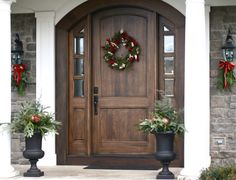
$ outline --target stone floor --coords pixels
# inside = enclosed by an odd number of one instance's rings
[[[137,179],[138,180],[148,180],[155,179],[158,172],[157,170],[124,170],[96,169],[87,169],[86,166],[55,166],[39,167],[44,173],[45,175],[39,178],[23,177],[23,172],[25,172],[29,167],[29,165],[14,165],[15,169],[20,172],[20,175],[12,178],[4,178],[7,180],[14,179],[21,180],[25,179],[25,180],[46,179],[52,180],[55,179],[69,179],[67,180],[84,179],[94,180],[96,179],[100,180],[104,179],[113,180],[111,179],[133,180]],[[176,175],[178,175],[181,169],[182,168],[170,168],[171,171]]]

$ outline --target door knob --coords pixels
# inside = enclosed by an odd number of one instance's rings
[[[97,115],[98,113],[98,96],[96,94],[94,97],[94,114]]]

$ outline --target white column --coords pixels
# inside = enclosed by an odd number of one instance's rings
[[[0,120],[0,177],[11,177],[19,174],[11,165],[11,137],[10,133],[7,129],[8,125],[11,121],[11,41],[10,10],[11,4],[16,1],[8,0],[0,0],[0,20],[1,24],[0,33],[0,41],[1,39],[0,48],[0,52],[1,50],[0,57],[1,61],[0,70],[1,94],[0,92],[0,115],[1,113]]]
[[[184,147],[184,168],[181,172],[181,174],[177,179],[192,180],[197,180],[200,173],[203,168],[207,168],[210,164],[210,132],[209,128],[210,120],[210,106],[209,101],[210,97],[209,90],[210,92],[209,71],[209,31],[209,10],[207,15],[205,12],[205,0],[186,0],[186,14],[185,47],[185,114],[185,124],[187,131],[185,134]]]
[[[50,111],[55,113],[55,28],[54,24],[55,20],[55,12],[35,12],[36,22],[36,98],[41,100],[42,104],[46,106],[50,106]],[[49,135],[45,137],[47,138],[43,138],[43,143],[42,148],[45,152],[44,158],[39,161],[39,165],[56,165],[55,142],[55,135]]]

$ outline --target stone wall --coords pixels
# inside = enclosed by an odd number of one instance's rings
[[[210,65],[211,95],[211,125],[210,123],[211,131],[211,150],[212,164],[216,164],[221,165],[231,163],[236,163],[236,86],[236,81],[231,91],[221,91],[216,88],[216,83],[218,72],[218,66],[219,60],[223,59],[221,48],[224,45],[227,34],[228,28],[231,28],[235,44],[236,46],[236,7],[213,7],[211,10],[210,23],[211,21],[210,28]],[[235,69],[234,72],[236,73]]]
[[[24,96],[19,96],[14,88],[13,90],[12,88],[12,115],[13,117],[20,107],[21,103],[27,101],[32,100],[36,98],[36,93],[35,89],[36,85],[36,24],[35,15],[33,14],[12,14],[11,17],[11,25],[12,43],[13,46],[14,42],[14,36],[17,32],[18,33],[23,43],[24,56],[23,63],[26,64],[30,74],[30,83],[28,87],[26,89],[26,95]],[[12,163],[15,164],[24,164],[28,162],[28,160],[24,159],[22,155],[22,150],[23,152],[25,144],[24,142],[24,138],[23,134],[14,133],[13,135],[12,133],[12,139],[11,143],[12,147],[11,155]]]

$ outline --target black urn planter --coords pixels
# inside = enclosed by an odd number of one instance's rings
[[[156,179],[174,179],[174,175],[171,171],[170,173],[168,166],[169,167],[170,162],[174,160],[176,157],[176,155],[173,150],[174,146],[174,140],[175,134],[172,132],[167,132],[165,133],[155,133],[156,139],[156,151],[155,155],[156,159],[160,161],[163,167],[162,166],[162,170],[156,177]]]
[[[23,156],[30,161],[31,165],[30,169],[25,172],[24,175],[26,177],[39,177],[44,175],[44,172],[37,168],[37,163],[38,159],[42,158],[44,155],[44,150],[43,152],[41,148],[42,144],[42,136],[38,131],[37,133],[33,133],[35,134],[30,138],[25,137],[25,151],[23,151]]]

